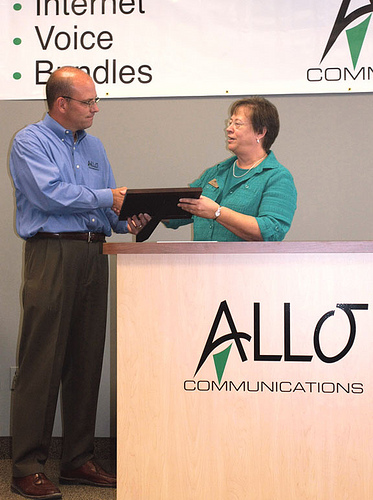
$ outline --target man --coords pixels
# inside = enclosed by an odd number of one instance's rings
[[[137,234],[150,217],[142,215],[119,223],[118,216],[127,188],[116,188],[111,168],[102,144],[99,140],[84,131],[92,125],[94,115],[98,112],[97,97],[94,82],[87,73],[72,67],[62,67],[50,76],[46,86],[48,113],[42,122],[28,126],[16,135],[10,155],[10,168],[15,188],[17,206],[16,223],[18,234],[26,240],[25,253],[23,298],[24,314],[19,350],[18,368],[14,383],[12,414],[13,454],[13,475],[11,490],[25,497],[44,500],[62,498],[60,490],[44,475],[44,466],[48,456],[59,390],[61,385],[63,431],[64,435],[60,479],[61,483],[111,487],[116,487],[116,475],[105,472],[94,460],[94,432],[105,337],[108,275],[107,256],[102,255],[102,243],[112,230]]]

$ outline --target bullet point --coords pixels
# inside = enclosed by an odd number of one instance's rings
[[[14,38],[13,40],[13,44],[16,45],[20,45],[22,42],[23,41],[19,38]]]
[[[20,3],[16,3],[13,5],[13,9],[17,11],[20,11],[22,9],[22,5]]]
[[[13,73],[13,79],[17,80],[21,79],[22,75],[20,74],[22,73],[17,72]]]

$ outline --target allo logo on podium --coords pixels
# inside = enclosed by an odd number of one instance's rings
[[[244,348],[240,339],[251,341],[251,336],[244,332],[238,332],[235,325],[227,303],[226,301],[222,301],[220,305],[211,329],[194,376],[194,378],[212,351],[225,342],[233,340],[235,342],[242,361],[243,362],[247,361],[247,357]],[[225,350],[213,355],[216,372],[219,383],[221,382],[232,345],[233,341]],[[231,331],[231,332],[218,338],[217,340],[214,340],[217,329],[224,313]]]
[[[220,304],[196,370],[194,375],[194,379],[209,356],[221,345],[229,342],[228,346],[223,350],[212,355],[219,384],[221,383],[233,343],[235,343],[242,362],[248,360],[242,340],[252,341],[251,335],[237,330],[226,300],[223,300]],[[347,343],[342,347],[337,345],[337,351],[333,354],[324,352],[321,343],[322,330],[326,322],[335,315],[335,310],[331,310],[325,313],[317,322],[313,332],[314,353],[318,359],[327,364],[333,364],[343,359],[351,350],[355,341],[357,330],[356,321],[353,311],[368,311],[368,304],[354,303],[336,303],[336,309],[344,312],[348,321],[349,332]],[[283,332],[283,353],[273,354],[264,354],[261,349],[260,303],[254,303],[253,348],[253,361],[280,362],[294,362],[309,363],[314,359],[314,354],[293,354],[291,346],[292,342],[291,333],[290,303],[284,303]],[[215,339],[223,314],[231,331]],[[338,334],[333,336],[337,338]]]

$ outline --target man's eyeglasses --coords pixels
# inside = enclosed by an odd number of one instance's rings
[[[92,107],[100,101],[100,98],[98,97],[86,101],[73,98],[69,96],[60,96],[64,98],[64,99],[68,99],[76,101],[81,103],[89,107]]]

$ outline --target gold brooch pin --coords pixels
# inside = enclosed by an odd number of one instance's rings
[[[210,183],[207,183],[211,185],[216,188],[218,188],[219,187],[216,179],[214,179],[208,182]]]

